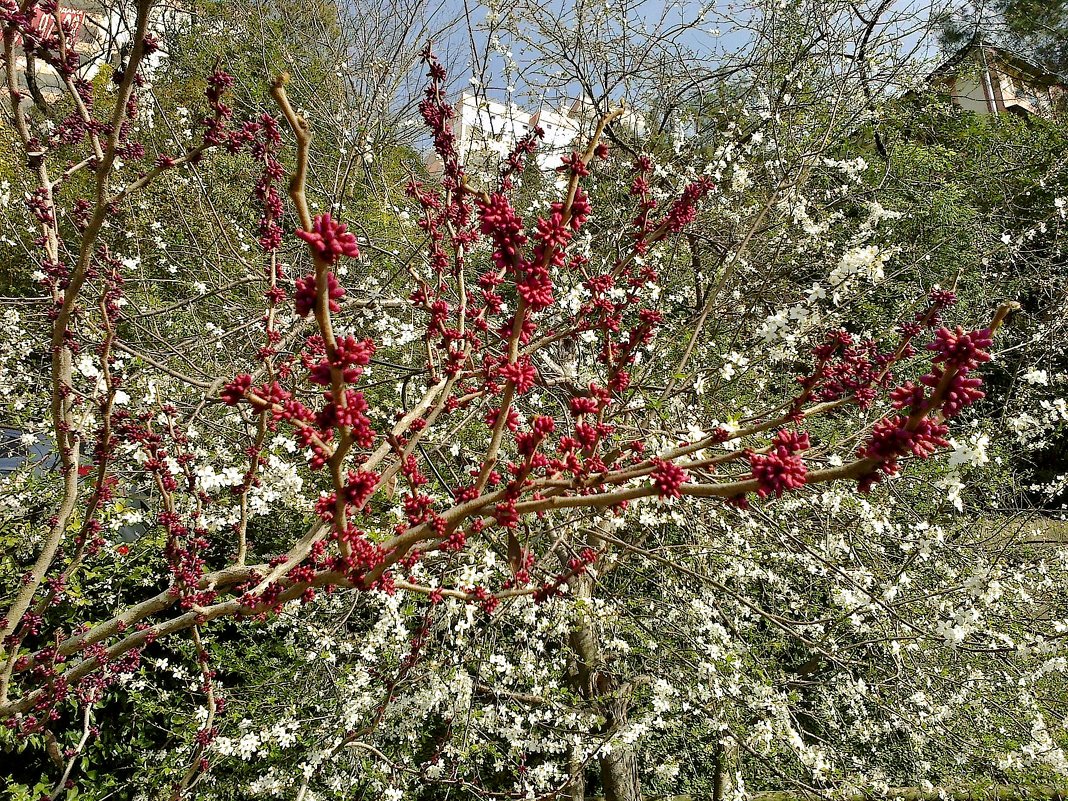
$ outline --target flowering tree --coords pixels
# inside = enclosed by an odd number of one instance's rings
[[[669,312],[679,285],[665,253],[684,246],[703,205],[720,191],[711,175],[692,174],[678,186],[663,187],[653,157],[620,158],[601,140],[620,110],[601,116],[588,142],[561,160],[555,198],[526,212],[515,200],[539,131],[523,138],[494,175],[472,181],[457,156],[443,67],[427,50],[428,85],[419,109],[444,170],[439,180],[410,179],[399,217],[414,233],[410,254],[383,247],[365,221],[318,209],[310,184],[311,125],[290,103],[285,75],[270,84],[275,113],[237,120],[227,96],[233,79],[220,69],[206,78],[206,112],[192,137],[157,137],[141,126],[145,60],[158,45],[148,28],[152,3],[141,0],[129,59],[102,98],[82,79],[62,25],[44,40],[31,27],[33,4],[2,6],[7,94],[26,179],[30,230],[23,238],[45,301],[6,315],[5,390],[13,415],[47,420],[50,455],[7,479],[9,504],[33,507],[17,519],[16,562],[6,569],[0,709],[11,737],[44,749],[58,765],[49,796],[64,794],[101,726],[96,716],[145,666],[148,651],[187,635],[203,710],[171,791],[178,798],[203,778],[214,754],[255,750],[270,738],[219,738],[224,702],[211,641],[226,621],[308,620],[293,639],[324,638],[318,615],[346,589],[378,606],[379,618],[351,648],[377,647],[351,675],[378,675],[341,716],[342,736],[303,769],[305,783],[349,746],[421,779],[473,787],[470,777],[446,768],[447,748],[407,768],[365,741],[389,724],[399,686],[432,665],[423,707],[441,708],[469,645],[464,632],[496,620],[518,650],[565,639],[569,654],[531,668],[535,687],[457,680],[456,690],[560,712],[542,691],[569,670],[575,705],[563,729],[586,737],[542,737],[541,751],[571,750],[565,770],[518,762],[516,792],[580,792],[585,764],[598,761],[606,796],[638,798],[631,695],[645,693],[661,718],[675,708],[678,689],[649,676],[630,684],[608,668],[612,622],[593,600],[593,584],[635,575],[647,585],[630,596],[622,579],[609,609],[639,607],[628,619],[646,624],[662,568],[697,580],[662,584],[687,601],[664,615],[697,640],[673,642],[676,654],[712,650],[748,669],[731,617],[699,606],[710,585],[750,617],[741,628],[771,625],[838,665],[842,643],[753,600],[768,588],[707,554],[711,536],[693,519],[727,521],[733,548],[769,564],[785,556],[761,552],[762,509],[808,496],[865,509],[864,496],[904,466],[952,448],[950,423],[984,397],[980,374],[1011,306],[993,308],[970,328],[943,322],[958,298],[937,286],[885,321],[881,335],[862,337],[788,309],[767,316],[751,348],[714,367],[725,382],[751,369],[763,383],[727,415],[685,400],[710,391],[698,333],[720,312],[718,292],[708,295],[687,338]],[[219,322],[176,313],[161,261],[147,266],[129,255],[139,197],[180,183],[210,158],[255,165],[256,261],[229,241],[232,220],[218,220],[218,255],[197,269],[240,274],[220,289],[192,288]],[[69,116],[50,126],[30,113],[19,84],[17,47],[55,66],[69,93]],[[835,264],[826,287],[842,296],[882,274],[889,255],[858,240]],[[873,580],[851,576],[807,597],[799,585],[783,591],[798,611],[827,593],[867,614]],[[806,351],[797,370],[754,371],[760,340],[780,350],[791,318],[810,325],[787,344]],[[961,641],[975,630],[946,623],[937,605],[905,616],[917,632]],[[721,715],[708,687],[700,700],[708,729],[774,725]],[[887,648],[899,635],[887,624],[903,615],[891,604],[870,635]],[[419,598],[420,626],[390,629],[410,598]],[[907,575],[889,560],[872,572],[893,587]],[[818,776],[825,753],[803,741],[798,748]],[[507,737],[512,729],[500,719],[486,726],[486,739]],[[284,722],[271,736],[281,747],[296,736]],[[118,569],[134,570],[137,584],[115,586]],[[417,752],[424,739],[407,733],[404,747]],[[810,548],[807,566],[826,558]]]

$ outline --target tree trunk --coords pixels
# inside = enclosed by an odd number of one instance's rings
[[[714,755],[713,801],[721,801],[733,797],[737,782],[738,758],[737,747],[732,743],[726,743],[722,740],[716,743]]]
[[[570,801],[585,801],[585,786],[584,767],[582,753],[582,749],[578,746],[574,746],[571,751],[569,762],[569,766],[570,782],[565,792],[564,797]]]
[[[604,733],[611,732],[626,723],[628,702],[626,689],[619,686],[618,680],[605,670],[599,634],[594,624],[581,614],[570,634],[569,641],[575,656],[572,683],[585,699],[605,717]],[[608,753],[602,753],[598,759],[605,801],[642,801],[638,775],[637,754],[633,748],[617,746]],[[572,596],[577,599],[587,599],[592,597],[594,582],[589,576],[582,575],[571,578]]]
[[[602,755],[600,759],[601,776],[604,793],[605,801],[641,801],[640,783],[638,778],[637,761],[637,756],[632,748],[620,748],[616,747],[608,754]]]

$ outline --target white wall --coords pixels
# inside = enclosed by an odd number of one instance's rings
[[[958,77],[954,84],[951,96],[954,102],[964,110],[982,114],[989,114],[992,106],[988,103],[982,82],[982,75],[977,77]]]

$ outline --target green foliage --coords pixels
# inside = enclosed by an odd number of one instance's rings
[[[1068,3],[1064,0],[994,0],[962,8],[944,18],[942,28],[943,44],[950,49],[958,48],[978,34],[988,37],[1018,51],[1062,76],[1068,73]]]

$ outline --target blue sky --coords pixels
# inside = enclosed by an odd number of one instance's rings
[[[691,0],[622,0],[628,10],[627,32],[637,41],[655,31],[682,31],[675,36],[675,43],[704,65],[714,65],[747,48],[751,39],[752,12],[734,0],[717,0],[704,4]],[[513,97],[523,104],[530,104],[531,77],[529,69],[532,53],[510,37],[501,35],[500,41],[518,65],[518,70],[511,77],[507,74],[505,57],[491,51],[487,34],[483,29],[487,19],[487,7],[476,0],[449,0],[440,7],[440,19],[454,22],[454,27],[435,44],[439,53],[453,63],[454,89],[471,88],[470,78],[474,77],[480,90],[495,99],[504,100],[509,96],[508,87],[513,87]],[[882,30],[899,38],[898,45],[901,56],[907,55],[910,61],[930,62],[938,58],[936,38],[918,31],[926,24],[933,9],[944,7],[945,3],[933,3],[928,0],[897,0],[887,9],[886,18],[892,21]],[[605,2],[592,3],[581,0],[551,0],[542,5],[548,17],[572,18],[576,8],[592,9]],[[568,96],[577,96],[579,89],[575,86],[565,90]],[[697,24],[703,4],[707,13],[703,20]],[[861,1],[861,7],[873,4]],[[680,63],[680,69],[692,66]]]

